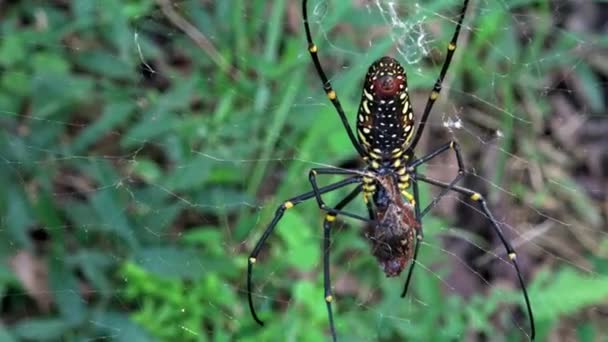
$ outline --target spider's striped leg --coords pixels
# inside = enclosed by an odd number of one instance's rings
[[[464,177],[466,173],[462,156],[461,155],[459,144],[454,141],[450,141],[429,154],[414,161],[408,166],[408,170],[411,172],[416,170],[418,166],[426,163],[440,154],[450,150],[453,150],[456,156],[458,167],[458,175],[449,183],[448,187],[444,188],[431,202],[422,212],[420,215],[421,220],[431,209],[435,207],[438,202]]]
[[[358,220],[372,224],[372,221],[360,215],[355,214],[343,211],[339,209],[335,208],[331,209],[327,207],[327,206],[322,199],[317,182],[316,177],[321,174],[328,175],[361,175],[361,171],[355,171],[342,169],[332,168],[312,168],[309,173],[309,180],[313,189],[319,208],[333,214],[337,214],[357,219]]]
[[[260,238],[257,242],[248,260],[247,287],[249,305],[252,316],[257,323],[263,326],[263,322],[258,317],[253,306],[252,293],[252,272],[253,264],[257,261],[257,257],[266,241],[273,231],[275,227],[282,217],[285,211],[304,201],[312,198],[319,194],[327,193],[351,184],[361,182],[361,177],[355,176],[318,189],[315,191],[310,191],[290,199],[281,204],[277,209],[273,219]]]
[[[462,24],[468,5],[469,0],[464,0],[459,16],[455,30],[447,49],[447,55],[439,75],[428,99],[417,129],[415,135],[408,148],[409,152],[413,150],[417,144],[422,134],[428,118],[434,104],[437,99],[442,88],[442,84],[457,47],[457,41],[461,30]]]
[[[415,247],[414,254],[408,273],[404,287],[402,292],[401,297],[405,297],[408,289],[413,272],[415,266],[417,261],[418,252],[423,239],[423,231],[421,223],[419,192],[418,185],[416,181],[414,181],[413,184],[414,208],[414,212],[416,221],[420,224],[419,228],[416,232],[416,243]],[[412,178],[415,179],[416,174],[415,171],[412,174]]]
[[[533,340],[535,336],[535,327],[533,314],[528,294],[526,289],[524,280],[518,264],[516,260],[516,252],[504,235],[498,223],[492,214],[487,205],[486,201],[482,195],[477,192],[467,188],[453,185],[423,176],[424,175],[416,175],[416,180],[424,182],[444,189],[448,189],[458,193],[466,195],[470,201],[477,203],[481,209],[483,213],[491,223],[493,229],[498,236],[507,252],[508,257],[515,268],[524,297],[529,318],[531,331],[530,337]]]
[[[327,307],[331,335],[334,342],[337,338],[334,323],[331,303],[333,299],[331,288],[330,265],[330,250],[331,242],[330,238],[331,230],[338,214],[330,213],[326,214],[323,224],[324,231],[323,258],[324,280],[324,297]],[[353,200],[357,196],[361,193],[362,186],[360,185],[356,188],[344,198],[335,206],[335,210],[340,210]]]
[[[318,55],[318,47],[314,44],[310,30],[307,11],[307,0],[303,0],[302,5],[303,22],[306,34],[306,38],[308,43],[308,49],[314,64],[316,71],[322,82],[322,84],[327,96],[334,106],[340,118],[352,144],[360,155],[365,155],[364,150],[357,140],[349,124],[346,116],[336,93],[333,89],[330,82],[325,73],[320,63]]]

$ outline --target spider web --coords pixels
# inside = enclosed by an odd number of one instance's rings
[[[0,202],[2,321],[7,339],[60,340],[76,336],[87,339],[162,340],[327,340],[329,326],[323,297],[321,216],[313,200],[288,211],[260,254],[254,270],[253,302],[267,326],[259,327],[248,314],[245,278],[247,257],[282,201],[309,190],[306,174],[311,167],[359,168],[361,164],[314,72],[306,47],[298,2],[125,1],[0,4],[0,79],[0,121],[3,127],[0,161],[4,193]],[[461,184],[487,195],[490,208],[516,251],[533,306],[538,336],[591,340],[605,335],[608,275],[606,221],[606,119],[605,18],[598,14],[601,3],[556,1],[549,3],[480,0],[471,2],[453,62],[416,155],[421,156],[451,139],[460,142],[469,174]],[[448,194],[423,222],[425,236],[408,296],[399,299],[405,277],[385,278],[372,256],[360,222],[340,219],[332,234],[331,259],[335,325],[341,340],[475,340],[478,336],[523,340],[531,331],[516,276],[501,244],[478,208],[459,196]],[[441,66],[461,1],[373,1],[309,1],[310,20],[322,63],[350,119],[357,110],[361,79],[372,61],[385,54],[395,56],[406,67],[415,113],[420,115]],[[455,157],[447,153],[425,165],[424,174],[448,182],[458,171]],[[429,203],[438,190],[421,184],[423,203]],[[325,195],[327,203],[338,203],[347,190]],[[349,212],[366,213],[361,200],[349,205]],[[339,180],[328,176],[325,184]]]

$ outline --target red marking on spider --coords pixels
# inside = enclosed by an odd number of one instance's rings
[[[377,95],[383,98],[393,97],[397,95],[399,92],[403,83],[403,79],[399,79],[392,75],[385,75],[378,77],[373,83],[375,88],[373,88]]]

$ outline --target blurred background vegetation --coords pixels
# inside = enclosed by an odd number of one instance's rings
[[[0,341],[78,341],[99,339],[133,341],[318,341],[329,339],[322,285],[320,212],[313,202],[299,206],[285,216],[258,260],[254,273],[254,301],[266,325],[263,329],[251,319],[246,302],[245,277],[247,257],[280,201],[308,190],[307,169],[320,165],[354,168],[361,165],[318,81],[306,50],[299,1],[92,0],[0,1]],[[470,176],[462,183],[488,195],[491,207],[517,251],[535,312],[538,340],[607,341],[608,331],[608,238],[607,234],[608,118],[608,9],[606,1],[516,1],[472,0],[458,50],[419,154],[455,137],[462,145]],[[341,222],[333,233],[332,262],[336,324],[340,340],[525,340],[530,329],[514,271],[504,259],[504,250],[482,216],[456,196],[449,196],[424,222],[425,240],[409,296],[400,300],[403,279],[387,279],[376,265],[358,222]],[[461,1],[398,2],[392,14],[390,1],[335,1],[310,1],[312,27],[324,64],[352,121],[358,105],[362,76],[371,62],[384,54],[394,55],[406,64],[416,113],[420,113],[440,67]],[[428,165],[427,174],[447,180],[458,169],[450,156]],[[424,186],[423,203],[435,193]],[[365,212],[360,200],[349,210]],[[331,204],[345,192],[326,196]]]

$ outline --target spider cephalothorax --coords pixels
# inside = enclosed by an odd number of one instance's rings
[[[256,244],[248,259],[247,286],[249,307],[256,322],[263,325],[254,308],[252,296],[252,271],[262,247],[286,211],[298,204],[313,198],[326,214],[323,224],[323,255],[324,289],[332,340],[337,340],[331,304],[333,299],[330,275],[331,230],[338,215],[349,217],[365,222],[368,228],[366,234],[372,245],[372,251],[387,276],[398,276],[411,260],[402,296],[406,294],[423,237],[421,219],[450,191],[466,196],[468,200],[478,205],[505,247],[508,256],[517,273],[530,320],[532,340],[535,334],[531,305],[513,248],[505,238],[498,223],[491,213],[483,196],[475,191],[456,185],[467,174],[457,142],[451,141],[419,158],[415,158],[414,150],[421,136],[432,108],[440,93],[443,81],[457,46],[457,41],[469,0],[464,0],[456,22],[456,27],[447,49],[447,55],[416,129],[414,129],[414,117],[409,98],[405,70],[394,58],[382,57],[371,65],[365,78],[360,107],[357,116],[356,135],[352,130],[338,97],[322,67],[318,55],[318,48],[313,42],[307,15],[307,0],[303,0],[302,9],[308,49],[326,95],[335,108],[351,143],[367,165],[362,169],[350,170],[335,168],[314,168],[310,170],[309,179],[312,190],[283,202],[277,209],[274,217]],[[458,173],[452,181],[448,183],[432,179],[418,173],[417,168],[446,151],[454,151],[458,165]],[[441,193],[422,209],[419,199],[418,182],[423,182],[442,189]],[[357,186],[333,207],[324,202],[322,195],[350,185]],[[368,218],[342,209],[362,193],[369,213]],[[321,187],[317,183],[318,175],[339,175],[348,177],[340,181]],[[408,192],[411,185],[412,193]]]

